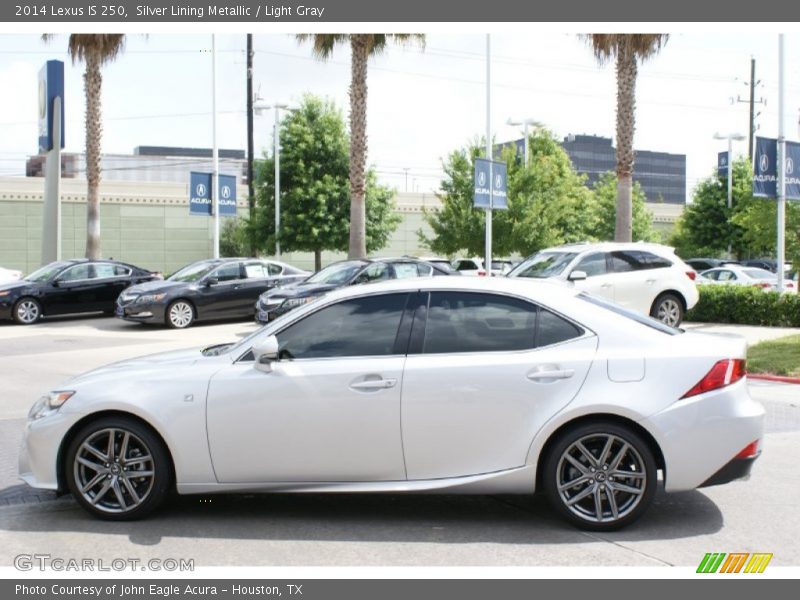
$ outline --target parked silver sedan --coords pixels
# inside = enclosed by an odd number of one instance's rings
[[[641,516],[651,503],[661,474],[667,492],[723,483],[746,475],[760,452],[764,409],[749,397],[745,380],[745,340],[681,331],[593,296],[544,282],[441,277],[352,286],[331,293],[280,317],[239,343],[161,354],[117,363],[79,376],[43,396],[30,410],[19,468],[22,479],[35,488],[69,491],[88,512],[103,519],[135,519],[152,512],[174,487],[180,494],[234,492],[447,492],[530,494],[542,489],[560,515],[584,529],[605,530],[623,527]]]

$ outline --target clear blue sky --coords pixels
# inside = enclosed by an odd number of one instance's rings
[[[371,61],[369,76],[369,159],[385,182],[401,190],[405,188],[404,169],[409,169],[409,187],[428,192],[438,187],[441,157],[485,130],[485,36],[478,34],[428,34],[426,49],[394,47]],[[774,136],[777,131],[777,35],[772,34],[675,33],[660,55],[643,65],[638,88],[636,148],[687,154],[689,188],[713,171],[717,153],[725,144],[711,139],[715,131],[747,133],[748,105],[730,101],[730,97],[747,97],[750,55],[757,59],[758,96],[767,99],[767,106],[759,106],[760,134]],[[211,146],[210,35],[129,35],[125,52],[103,72],[104,152],[130,153],[136,145]],[[538,119],[562,137],[572,132],[614,136],[615,88],[613,66],[599,67],[587,47],[575,34],[538,32],[529,34],[501,33],[493,34],[493,128],[498,142],[519,137],[518,129],[504,124],[509,117]],[[66,34],[45,45],[37,35],[0,35],[0,175],[24,174],[24,157],[36,151],[36,78],[43,61],[55,57],[66,61],[67,151],[83,151],[82,65],[72,66],[66,55]],[[267,101],[295,102],[307,92],[330,97],[346,112],[349,77],[349,51],[340,47],[326,64],[312,58],[308,45],[299,45],[289,34],[255,35],[255,86]],[[245,33],[218,35],[219,146],[246,149],[245,104]],[[800,103],[800,35],[787,35],[787,134],[797,140]],[[256,118],[256,146],[259,152],[271,143],[272,114]],[[746,143],[737,144],[738,152],[746,151]]]

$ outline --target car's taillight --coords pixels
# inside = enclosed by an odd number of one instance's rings
[[[708,373],[683,396],[682,399],[715,390],[737,382],[746,375],[746,363],[745,359],[724,359],[715,363]]]
[[[764,282],[760,282],[762,283],[757,283],[753,284],[753,288],[754,287],[765,289],[768,289],[772,287],[772,284]]]
[[[749,444],[738,453],[735,458],[738,459],[746,459],[755,457],[760,454],[760,440],[755,440]]]
[[[696,271],[692,271],[687,271],[685,272],[688,278],[692,280],[692,281],[696,280],[697,275]]]
[[[485,276],[486,276],[486,271],[484,270],[478,270],[477,275],[482,277]]]

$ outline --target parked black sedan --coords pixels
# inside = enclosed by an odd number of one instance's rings
[[[255,320],[260,323],[266,323],[337,288],[392,279],[417,277],[448,276],[453,273],[437,265],[408,257],[397,258],[363,259],[340,261],[327,266],[302,282],[270,290],[261,295],[255,307]]]
[[[74,259],[54,262],[42,267],[19,281],[0,285],[0,319],[12,319],[20,324],[33,324],[41,318],[59,315],[98,312],[113,314],[116,300],[120,293],[131,285],[160,278],[159,274],[128,264],[111,260]]]
[[[173,328],[186,328],[198,320],[226,319],[251,316],[253,304],[262,292],[277,286],[306,279],[310,273],[280,262],[256,259],[233,258],[205,260],[193,263],[184,267],[163,281],[153,282],[132,287],[121,294],[117,302],[116,316],[129,321],[163,324]]]

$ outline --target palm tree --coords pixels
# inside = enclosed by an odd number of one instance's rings
[[[421,34],[301,34],[296,36],[299,42],[312,41],[314,55],[324,60],[331,56],[335,46],[349,42],[351,49],[350,122],[350,184],[351,196],[350,219],[350,232],[348,256],[352,258],[362,258],[366,256],[366,222],[365,205],[367,136],[366,132],[367,118],[367,73],[369,57],[379,54],[385,49],[390,38],[397,42],[404,43],[416,41],[424,45],[425,36]]]
[[[597,59],[602,65],[614,57],[616,64],[617,92],[616,147],[617,201],[615,228],[615,242],[630,242],[632,233],[632,180],[634,164],[633,138],[635,129],[635,89],[639,62],[657,54],[668,39],[668,34],[589,34],[583,36],[590,44]]]
[[[80,61],[85,62],[84,87],[86,101],[85,122],[85,150],[87,189],[87,229],[86,258],[100,259],[99,187],[101,170],[100,162],[102,129],[101,108],[102,75],[101,70],[103,64],[113,61],[124,48],[125,34],[70,34],[68,44],[68,51],[73,63]],[[52,34],[42,36],[47,41],[51,40]]]

